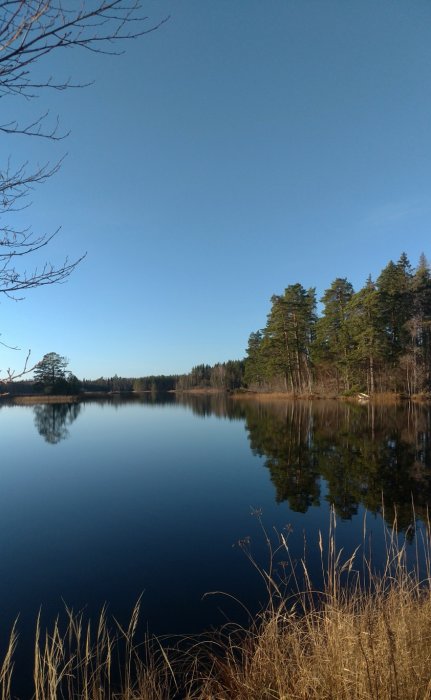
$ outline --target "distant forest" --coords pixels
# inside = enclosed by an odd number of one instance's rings
[[[176,390],[210,389],[228,391],[242,388],[262,392],[286,392],[297,396],[312,395],[346,395],[362,392],[370,394],[392,392],[408,395],[429,394],[431,387],[431,271],[425,255],[421,255],[417,267],[413,268],[404,252],[396,263],[390,261],[374,282],[369,276],[362,288],[356,292],[347,278],[336,278],[321,297],[321,314],[317,313],[316,288],[305,289],[300,283],[287,286],[282,295],[273,295],[265,327],[250,334],[245,359],[218,363],[213,366],[203,364],[193,367],[190,373],[182,375],[159,375],[136,378],[111,377],[80,381],[81,389],[86,392],[157,392]],[[6,387],[12,393],[32,393],[34,382],[22,381]]]

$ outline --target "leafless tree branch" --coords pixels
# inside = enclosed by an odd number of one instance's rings
[[[59,50],[86,49],[97,53],[122,54],[122,41],[139,38],[158,29],[169,18],[153,23],[142,13],[142,0],[0,0],[0,98],[22,97],[28,102],[47,89],[61,91],[71,88],[84,87],[91,83],[73,83],[71,79],[57,80],[49,73],[45,79],[40,77],[40,66],[51,53]],[[21,229],[9,220],[12,215],[27,208],[31,203],[29,197],[37,186],[43,184],[59,171],[63,158],[53,165],[48,163],[31,167],[28,162],[13,166],[10,158],[0,170],[0,294],[18,301],[17,293],[41,286],[65,282],[85,255],[71,262],[66,258],[60,266],[48,262],[30,271],[17,266],[24,258],[47,246],[59,232],[35,234],[28,228]],[[48,111],[35,118],[30,118],[23,123],[13,118],[0,124],[0,136],[33,137],[55,141],[63,140],[69,134],[60,131],[58,118],[50,124]],[[28,373],[29,353],[22,371],[18,373],[8,369],[5,374],[10,381]]]
[[[5,370],[5,381],[10,382],[14,381],[19,378],[28,374],[33,371],[37,367],[37,363],[31,366],[29,364],[31,354],[31,350],[28,350],[28,352],[21,370],[14,370],[10,368]],[[13,349],[20,349],[18,348],[10,348]],[[4,345],[3,343],[0,344]]]
[[[56,82],[50,77],[44,82],[34,81],[30,72],[33,64],[51,52],[58,49],[84,48],[101,53],[115,54],[122,53],[113,47],[121,40],[135,39],[158,29],[168,18],[163,19],[155,24],[149,24],[149,18],[141,14],[142,4],[139,0],[126,1],[122,0],[112,0],[83,2],[78,10],[74,0],[36,0],[30,1],[13,0],[0,3],[0,12],[4,13],[0,28],[0,97],[10,94],[17,95],[32,96],[32,90],[39,90],[46,87],[62,90],[70,87],[70,82]]]

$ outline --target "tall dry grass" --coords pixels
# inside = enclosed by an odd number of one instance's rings
[[[135,642],[139,625],[139,603],[134,609],[127,629],[108,617],[104,609],[95,627],[81,615],[66,609],[66,624],[56,621],[51,631],[43,631],[40,617],[36,624],[32,697],[36,700],[59,700],[63,698],[81,700],[215,700],[315,700],[336,699],[415,700],[431,698],[431,595],[429,529],[423,535],[416,566],[408,567],[406,545],[400,545],[395,528],[387,534],[387,558],[383,570],[375,574],[371,562],[356,553],[345,559],[336,548],[336,520],[332,515],[330,536],[326,544],[321,537],[318,545],[324,583],[318,591],[313,588],[305,560],[295,563],[290,560],[288,537],[282,533],[274,545],[262,524],[269,550],[269,564],[264,570],[256,563],[245,542],[244,551],[265,581],[268,592],[268,606],[245,629],[232,624],[219,631],[196,639],[182,639],[173,647],[164,646],[162,641],[147,635],[142,643]],[[13,661],[18,632],[14,626],[7,651],[0,669],[1,700],[12,699],[14,670]],[[278,577],[274,564],[283,555],[287,561],[288,581]]]
[[[301,561],[301,584],[290,559],[288,541],[282,535],[280,547],[288,557],[291,573],[288,588],[296,591],[287,596],[270,567],[259,571],[266,581],[270,598],[268,606],[244,635],[237,629],[220,638],[220,655],[213,654],[211,672],[204,678],[199,693],[194,696],[200,700],[258,700],[388,699],[407,700],[431,698],[431,595],[429,529],[418,546],[416,565],[408,568],[406,544],[400,546],[396,528],[386,532],[386,562],[382,571],[374,573],[370,559],[358,558],[358,550],[345,561],[335,545],[336,519],[332,514],[329,542],[326,548],[320,538],[319,549],[324,585],[320,590],[314,590],[305,561]]]

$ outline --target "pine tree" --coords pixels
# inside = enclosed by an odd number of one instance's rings
[[[348,305],[354,293],[351,283],[345,278],[336,278],[329,288],[325,292],[321,300],[324,305],[323,314],[316,323],[316,339],[313,349],[313,356],[319,364],[324,364],[335,372],[338,394],[340,390],[340,377],[342,381],[344,390],[349,390],[351,381],[350,376],[350,361],[349,357],[352,346],[352,341],[349,330],[348,320],[349,316]]]
[[[385,354],[388,377],[390,380],[392,389],[397,390],[397,370],[401,356],[406,352],[409,341],[409,335],[407,324],[410,318],[412,309],[412,296],[411,292],[412,268],[404,252],[396,264],[390,261],[381,273],[377,280],[378,300],[378,306],[385,347]]]
[[[264,358],[262,348],[263,335],[261,331],[257,331],[250,334],[246,351],[245,367],[244,374],[244,380],[247,386],[257,385],[257,387],[262,387],[265,379]]]
[[[314,289],[305,290],[300,284],[287,286],[283,295],[271,297],[272,305],[262,343],[262,348],[267,357],[266,366],[268,375],[273,378],[282,377],[286,391],[298,392],[311,391],[312,387],[311,356],[311,347],[314,336],[316,299]]]
[[[43,357],[34,370],[34,378],[36,383],[46,394],[63,392],[67,393],[66,368],[68,364],[68,360],[54,352],[50,352]]]
[[[422,252],[415,272],[411,280],[411,288],[412,304],[410,317],[407,323],[407,328],[409,335],[409,345],[402,361],[406,374],[407,391],[411,394],[430,391],[431,355],[431,274],[428,261]]]
[[[348,332],[352,340],[353,347],[351,355],[352,367],[355,371],[358,388],[365,388],[370,395],[376,391],[376,379],[377,371],[383,355],[383,337],[380,320],[378,295],[375,284],[369,276],[364,287],[358,292],[353,295],[347,306],[348,322]]]

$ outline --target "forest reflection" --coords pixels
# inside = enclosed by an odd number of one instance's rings
[[[393,524],[396,515],[399,529],[404,530],[412,526],[412,502],[418,517],[426,519],[428,505],[431,499],[431,463],[430,440],[431,423],[430,408],[415,404],[363,406],[338,402],[288,402],[275,404],[244,405],[246,428],[253,453],[266,458],[265,464],[275,488],[277,502],[287,501],[292,510],[305,513],[311,506],[320,506],[322,496],[334,506],[337,513],[342,519],[350,519],[357,513],[360,503],[372,513],[382,513],[388,524]],[[321,478],[326,481],[326,489],[322,488]]]
[[[176,394],[176,399],[177,403],[190,409],[195,415],[203,418],[213,416],[224,419],[235,420],[245,420],[246,413],[242,402],[230,398],[228,394],[221,392],[211,394],[204,394],[182,393]]]
[[[51,444],[56,444],[69,437],[69,432],[68,428],[77,418],[81,410],[81,405],[78,403],[53,403],[47,404],[35,405],[33,409],[34,413],[34,422],[39,434],[43,437],[45,441]]]
[[[393,524],[396,516],[398,529],[413,532],[412,503],[417,517],[427,521],[427,510],[431,500],[431,409],[429,405],[412,403],[368,405],[336,401],[283,401],[230,399],[224,394],[202,396],[184,394],[177,400],[192,409],[195,414],[202,417],[213,415],[232,420],[244,420],[252,453],[265,459],[265,464],[275,488],[276,502],[287,502],[291,510],[304,513],[312,506],[319,506],[323,499],[332,504],[340,518],[347,520],[357,514],[360,504],[373,514],[381,513],[389,525]]]
[[[131,399],[113,397],[97,404],[109,404],[119,409],[129,403],[185,407],[201,418],[215,417],[243,422],[253,454],[263,458],[275,490],[275,498],[278,503],[286,502],[293,511],[304,513],[311,507],[321,505],[322,500],[332,503],[341,519],[351,519],[362,505],[371,513],[382,513],[388,524],[392,525],[396,514],[399,530],[407,530],[412,524],[412,502],[419,518],[426,521],[428,506],[431,500],[431,408],[427,405],[403,403],[396,405],[361,405],[339,401],[295,402],[284,401],[231,399],[228,395],[220,393],[203,395],[191,394],[142,395]],[[40,435],[50,444],[56,444],[69,437],[69,428],[79,415],[81,403],[39,405],[34,407],[34,423]]]

